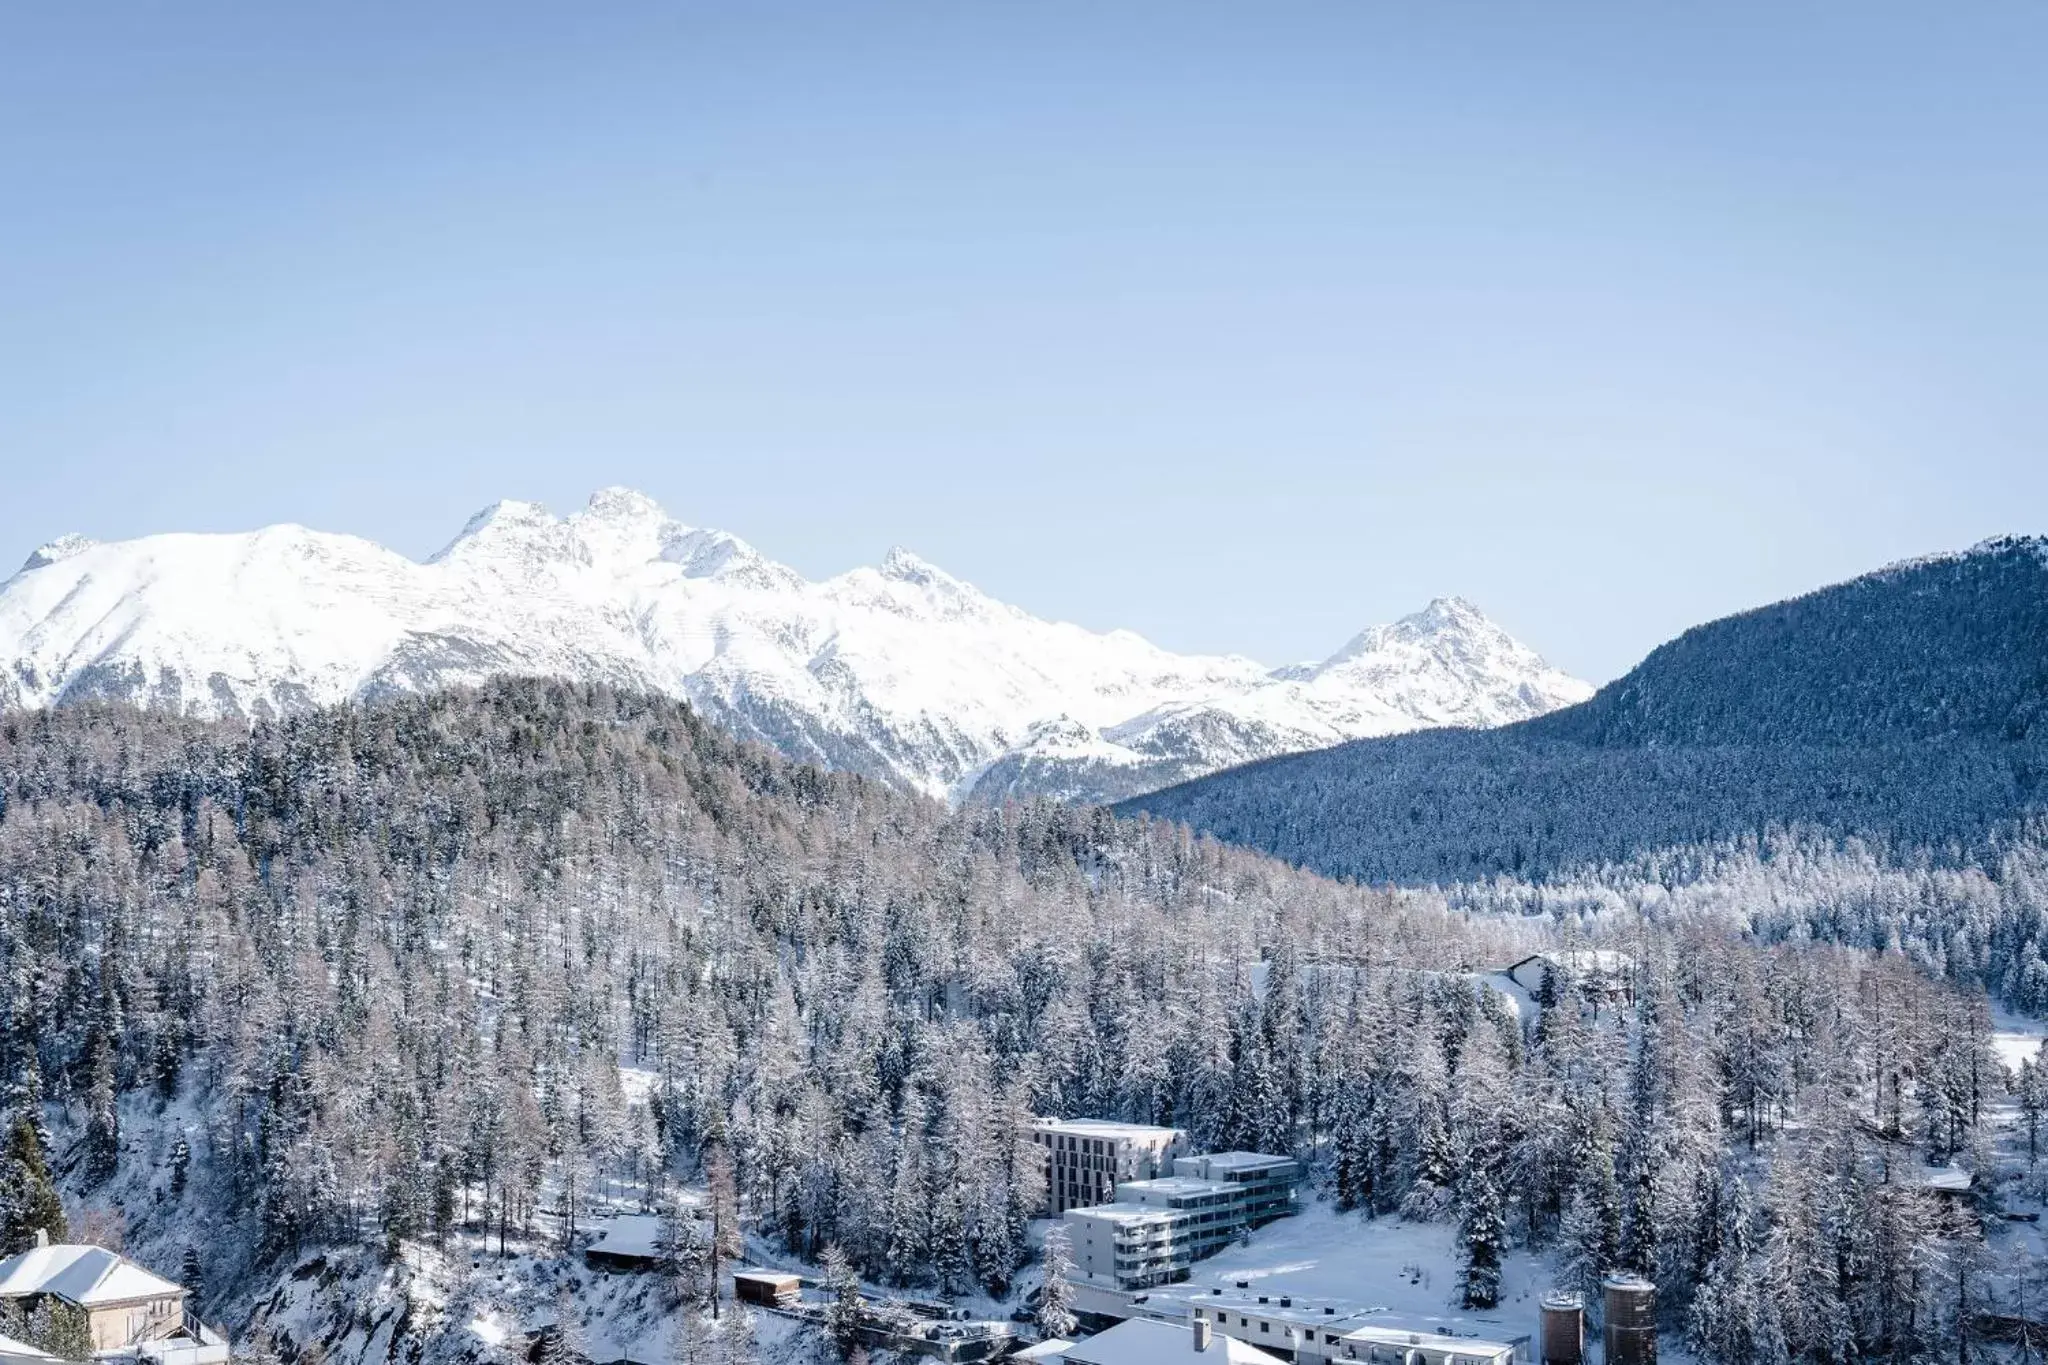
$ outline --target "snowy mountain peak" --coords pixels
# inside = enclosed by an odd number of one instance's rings
[[[1475,604],[1460,596],[1434,597],[1422,610],[1400,619],[1396,625],[1411,625],[1420,630],[1436,631],[1458,629],[1494,629],[1493,624]]]
[[[93,547],[76,536],[52,542],[0,588],[0,708],[110,698],[206,715],[270,716],[353,698],[478,683],[496,674],[524,673],[685,695],[711,719],[799,758],[852,769],[939,796],[1049,794],[1090,800],[1147,790],[1234,763],[1433,724],[1495,724],[1542,712],[1588,691],[1491,626],[1471,605],[1445,598],[1398,624],[1366,632],[1324,664],[1270,673],[1246,657],[1173,655],[1134,634],[1045,621],[994,599],[899,546],[879,562],[814,584],[725,531],[684,525],[636,489],[604,488],[567,519],[531,502],[501,501],[476,514],[442,552],[422,564],[355,537],[281,526],[239,535],[161,535]]]
[[[640,491],[622,486],[608,486],[592,493],[579,519],[610,524],[637,525],[665,523],[671,520],[660,505],[650,496]]]
[[[556,548],[566,548],[566,542],[560,535],[564,525],[540,504],[506,498],[492,504],[473,515],[454,538],[430,559],[429,563],[439,563],[459,555],[496,551],[511,546],[536,547],[549,540],[556,541]]]
[[[878,567],[878,572],[885,578],[918,586],[956,588],[964,586],[959,581],[902,546],[891,546]]]
[[[57,537],[31,553],[21,567],[21,572],[26,572],[70,558],[94,547],[99,543],[78,533],[67,533]]]

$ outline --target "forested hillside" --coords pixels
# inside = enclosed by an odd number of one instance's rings
[[[1245,767],[1133,800],[1119,809],[1156,813],[1326,873],[1370,882],[1443,883],[1499,876],[1538,880],[1677,846],[1761,839],[1783,830],[1857,837],[1876,847],[1965,860],[1986,857],[1995,830],[2041,805],[2048,771],[2048,546],[2039,540],[1997,540],[1960,555],[1918,561],[1688,631],[1582,704],[1496,731],[1440,731],[1358,743]]]
[[[1621,1263],[1658,1274],[1670,1323],[1725,1360],[1744,1333],[1773,1331],[1797,1349],[1911,1349],[1969,1319],[1998,1281],[1943,1269],[1979,1263],[1971,1228],[1890,1170],[1955,1159],[1983,1172],[1983,1198],[1998,1197],[1982,1117],[2004,1094],[1981,1002],[1893,955],[1811,946],[1758,947],[1707,916],[1609,922],[1601,931],[1630,954],[1633,1003],[1583,1010],[1567,972],[1531,1001],[1475,976],[1559,932],[1544,920],[1466,915],[1434,896],[1348,887],[1154,824],[1040,803],[958,810],[739,745],[671,700],[510,680],[486,689],[332,709],[252,730],[95,706],[0,718],[0,1069],[8,1086],[7,1238],[31,1232],[46,1159],[74,1226],[202,1281],[201,1312],[291,1356],[319,1343],[347,1359],[508,1359],[475,1325],[606,1310],[567,1297],[559,1261],[593,1199],[662,1208],[680,1184],[705,1185],[771,1246],[809,1260],[836,1246],[871,1280],[941,1293],[1014,1292],[1040,1176],[1020,1129],[1033,1112],[1147,1119],[1190,1127],[1199,1143],[1298,1152],[1341,1208],[1457,1221],[1471,1302],[1485,1303],[1503,1245],[1526,1242],[1575,1278]],[[635,1303],[686,1302],[687,1276]]]

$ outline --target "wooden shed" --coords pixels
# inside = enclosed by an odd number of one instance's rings
[[[801,1278],[796,1274],[760,1269],[741,1269],[733,1273],[734,1297],[740,1301],[768,1307],[789,1307],[801,1301]]]

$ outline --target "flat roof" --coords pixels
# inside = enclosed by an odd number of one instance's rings
[[[1174,1138],[1182,1135],[1182,1129],[1086,1118],[1070,1119],[1040,1117],[1033,1120],[1032,1126],[1036,1130],[1099,1137],[1119,1137],[1135,1139]]]
[[[1227,1170],[1243,1170],[1283,1164],[1296,1164],[1293,1157],[1244,1151],[1228,1151],[1219,1153],[1198,1154],[1184,1159],[1207,1163],[1212,1169]]]
[[[1179,1215],[1173,1210],[1121,1201],[1105,1204],[1069,1209],[1065,1215],[1068,1219],[1087,1218],[1116,1223],[1142,1221],[1148,1219],[1165,1220],[1176,1219]]]
[[[1154,1193],[1166,1195],[1185,1194],[1216,1194],[1239,1195],[1243,1193],[1242,1187],[1228,1183],[1191,1176],[1175,1175],[1141,1180],[1118,1181],[1117,1189],[1120,1194],[1139,1193]]]
[[[1134,1305],[1179,1305],[1190,1313],[1198,1308],[1212,1314],[1226,1312],[1290,1324],[1366,1343],[1429,1346],[1496,1355],[1512,1349],[1512,1344],[1472,1334],[1458,1334],[1464,1324],[1393,1312],[1384,1305],[1366,1301],[1323,1298],[1235,1288],[1201,1290],[1179,1285],[1164,1289],[1154,1289],[1133,1297]],[[1479,1324],[1490,1329],[1496,1324]]]
[[[1512,1358],[1515,1348],[1513,1343],[1471,1336],[1455,1335],[1427,1325],[1407,1325],[1396,1319],[1358,1326],[1342,1334],[1342,1339],[1370,1344],[1425,1347],[1467,1354],[1505,1355]]]
[[[1383,1305],[1352,1301],[1270,1293],[1263,1296],[1248,1290],[1194,1290],[1178,1285],[1170,1290],[1151,1290],[1145,1297],[1146,1303],[1177,1303],[1191,1312],[1197,1308],[1211,1313],[1227,1311],[1341,1333],[1368,1320],[1385,1316],[1387,1310]]]

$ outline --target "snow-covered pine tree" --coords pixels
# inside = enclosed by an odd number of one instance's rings
[[[1056,1223],[1048,1230],[1043,1244],[1041,1294],[1035,1317],[1037,1327],[1044,1338],[1070,1338],[1077,1328],[1072,1281],[1074,1267],[1068,1235],[1064,1223]]]
[[[864,1314],[858,1279],[849,1260],[836,1245],[827,1245],[821,1259],[827,1302],[825,1324],[827,1332],[843,1358],[850,1358],[860,1345],[859,1332]]]

